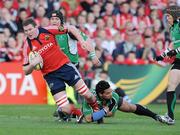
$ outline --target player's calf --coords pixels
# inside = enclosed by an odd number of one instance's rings
[[[84,97],[87,102],[92,108],[94,111],[98,111],[99,109],[96,99],[96,97],[90,92],[88,87],[86,85],[83,80],[79,80],[76,84],[76,86],[75,84],[76,89],[80,95]]]

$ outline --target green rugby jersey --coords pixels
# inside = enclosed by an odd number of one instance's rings
[[[170,28],[170,32],[171,40],[172,40],[174,49],[178,48],[179,46],[180,48],[180,22],[176,21],[174,23]],[[177,53],[176,58],[179,58],[180,60],[180,54],[178,54]]]
[[[56,40],[61,49],[68,57],[72,63],[77,63],[79,62],[79,58],[77,46],[77,41],[72,39],[69,35],[70,34],[63,34],[59,35],[56,35]],[[80,34],[85,41],[86,41],[88,37],[84,34],[86,33],[80,32]]]
[[[96,96],[99,107],[101,110],[103,107],[104,106],[110,106],[108,105],[113,104],[113,106],[111,112],[114,114],[117,110],[118,109],[118,105],[120,98],[117,93],[113,92],[112,93],[112,99],[105,101],[104,102],[106,103],[103,103],[103,102],[97,95],[95,91],[96,90],[91,90],[92,93]],[[91,105],[87,105],[89,104],[84,100],[82,105],[82,109],[83,113],[85,116],[89,115],[93,113],[93,109],[89,106]]]

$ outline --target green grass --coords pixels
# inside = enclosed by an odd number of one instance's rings
[[[180,104],[176,106],[175,114],[176,120],[176,125],[172,126],[165,125],[157,122],[149,118],[134,115],[134,114],[118,112],[116,113],[115,117],[111,118],[105,118],[105,124],[96,124],[94,123],[90,124],[84,123],[86,124],[77,124],[73,121],[68,123],[56,122],[52,116],[53,111],[55,110],[55,106],[41,105],[37,105],[33,106],[28,105],[26,106],[0,105],[0,135],[158,135],[180,135]],[[158,105],[154,104],[147,107],[150,108],[154,111],[163,115],[166,111],[166,105]]]

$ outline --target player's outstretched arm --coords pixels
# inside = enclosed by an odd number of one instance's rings
[[[83,46],[85,41],[81,35],[80,32],[75,26],[71,25],[66,25],[64,26],[68,31],[68,32],[72,33],[75,37],[80,43],[83,47],[83,48],[87,49],[84,47],[86,46]]]
[[[168,56],[168,53],[172,51],[171,50],[170,48],[167,48],[163,53],[155,58],[156,61],[163,61],[166,56]]]
[[[170,50],[167,54],[168,57],[172,57],[175,56],[175,55],[180,53],[180,47],[179,47],[176,49]]]
[[[80,44],[84,50],[85,48],[89,53],[89,57],[90,57],[92,61],[95,66],[100,66],[101,64],[101,63],[97,57],[95,53],[95,49],[90,38],[89,38],[84,34],[83,36],[83,33],[78,30],[75,26],[70,25],[66,25],[65,28],[67,28],[69,33],[70,31],[77,39],[80,43]]]
[[[87,115],[85,116],[85,120],[88,122],[92,122],[97,121],[104,117],[105,116],[107,116],[105,115],[109,113],[109,108],[108,107],[104,107],[104,108],[96,112],[91,113],[93,114]]]

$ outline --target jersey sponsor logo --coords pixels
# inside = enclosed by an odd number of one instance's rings
[[[52,87],[53,89],[54,83],[50,83],[49,86],[50,90]]]
[[[77,75],[75,75],[74,80],[78,79],[80,77]]]
[[[39,50],[38,51],[39,55],[40,54],[45,51],[52,47],[53,45],[53,43],[49,43],[44,46]]]
[[[45,40],[49,40],[50,38],[50,36],[49,35],[45,35]]]

